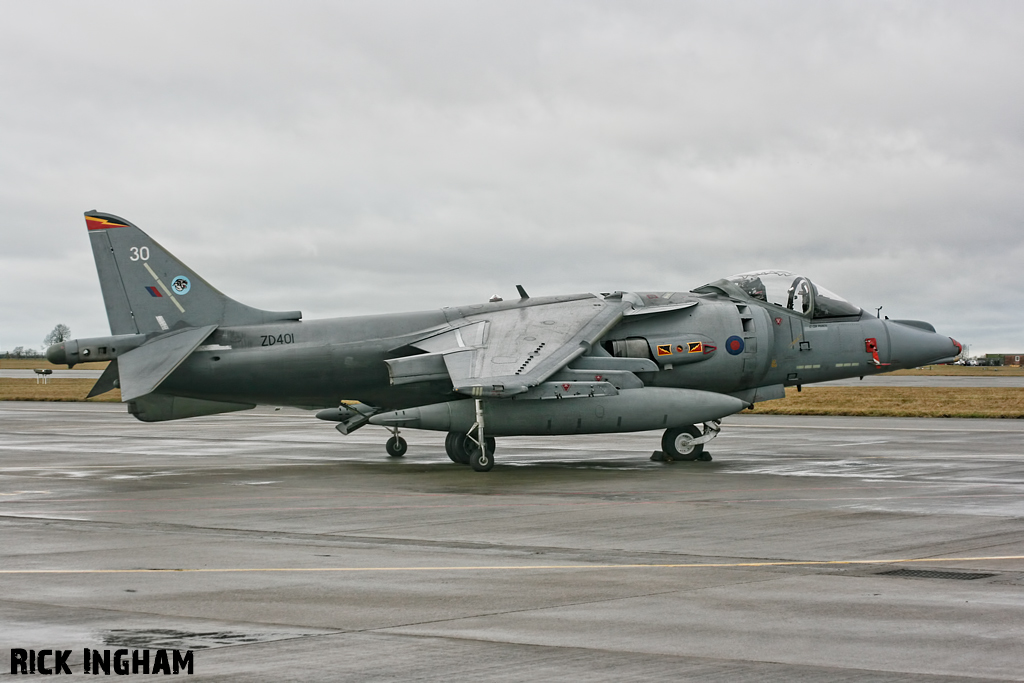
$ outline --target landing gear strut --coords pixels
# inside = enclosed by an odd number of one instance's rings
[[[476,422],[475,427],[477,433],[475,441],[475,447],[470,454],[470,464],[475,471],[482,472],[490,471],[494,465],[494,458],[493,449],[488,449],[484,431],[485,425],[483,411],[483,404],[481,399],[475,399]]]
[[[398,426],[393,428],[393,436],[386,442],[385,449],[389,456],[394,457],[402,457],[408,451],[408,445],[405,439],[400,436]]]

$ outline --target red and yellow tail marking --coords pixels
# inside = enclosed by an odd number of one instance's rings
[[[128,227],[124,224],[111,219],[107,219],[91,216],[86,216],[85,218],[88,232],[89,231],[123,227]]]

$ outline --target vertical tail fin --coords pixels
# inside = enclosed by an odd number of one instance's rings
[[[168,330],[209,325],[229,326],[301,319],[301,311],[271,312],[246,306],[221,293],[132,223],[111,214],[89,211],[85,216],[112,335],[157,333]]]

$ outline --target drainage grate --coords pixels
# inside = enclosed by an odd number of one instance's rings
[[[995,573],[975,573],[925,570],[898,569],[878,573],[880,575],[901,577],[924,578],[943,579],[972,580],[997,576]]]

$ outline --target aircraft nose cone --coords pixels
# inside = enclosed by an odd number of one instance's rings
[[[952,338],[920,328],[891,321],[887,321],[891,347],[891,361],[894,366],[909,368],[940,362],[949,362],[962,352],[962,346]]]

